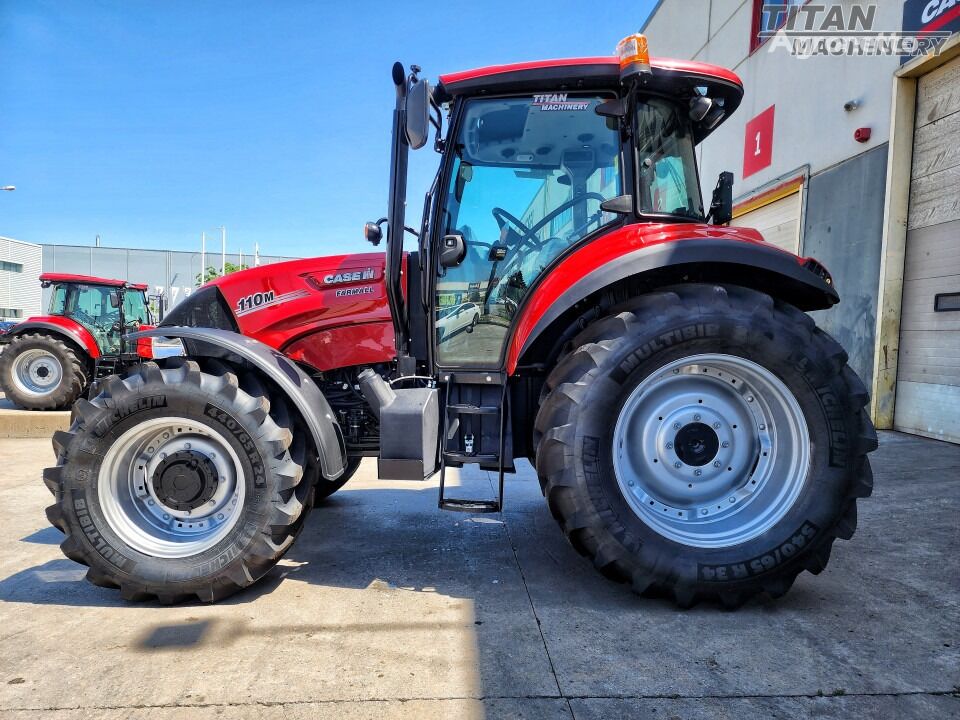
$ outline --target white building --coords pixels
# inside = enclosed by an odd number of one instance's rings
[[[700,147],[701,181],[707,198],[721,170],[735,172],[735,223],[758,228],[770,242],[822,261],[834,275],[842,304],[816,318],[850,353],[852,366],[873,391],[873,414],[876,425],[960,442],[960,311],[960,253],[960,32],[960,4],[933,0],[815,3],[808,6],[806,0],[662,0],[644,27],[653,55],[703,61],[734,69],[745,85],[742,107]],[[785,47],[792,39],[781,29],[776,37],[761,37],[760,29],[782,26],[794,12],[793,30],[820,29],[830,9],[848,25],[856,17],[872,31],[954,31],[939,55],[915,58],[902,65],[898,56],[795,56]],[[770,9],[780,7],[771,26]]]
[[[18,321],[34,315],[41,315],[41,289],[39,281],[42,255],[41,246],[0,236],[0,319]]]

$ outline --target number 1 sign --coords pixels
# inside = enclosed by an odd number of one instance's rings
[[[772,161],[775,106],[771,106],[749,121],[746,126],[744,148],[743,178],[746,178],[771,165]]]

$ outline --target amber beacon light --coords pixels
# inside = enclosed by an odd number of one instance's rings
[[[619,42],[616,49],[616,53],[619,58],[620,73],[621,77],[635,73],[651,73],[648,43],[645,35],[637,33],[628,36]]]

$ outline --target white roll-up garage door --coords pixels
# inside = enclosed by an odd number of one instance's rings
[[[907,239],[904,269],[900,341],[894,427],[899,430],[960,443],[960,142],[960,60],[955,60],[919,79]]]
[[[799,253],[801,212],[801,193],[799,187],[794,184],[793,189],[788,189],[788,194],[744,212],[735,211],[735,216],[730,225],[754,228],[760,232],[768,243],[794,253]],[[748,202],[743,204],[748,207],[752,204]]]

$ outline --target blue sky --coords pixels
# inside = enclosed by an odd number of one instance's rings
[[[251,252],[256,240],[263,254],[316,255],[369,250],[361,235],[363,222],[386,214],[390,129],[393,94],[389,71],[394,60],[420,64],[428,77],[477,66],[554,57],[612,54],[618,40],[641,27],[655,0],[619,3],[491,1],[463,3],[363,2],[217,2],[116,0],[112,2],[0,1],[0,185],[17,185],[15,193],[0,193],[0,235],[32,242],[91,244],[98,233],[106,246],[197,249],[201,231],[227,226],[229,250]],[[414,154],[408,197],[416,217],[438,157],[427,148]]]

